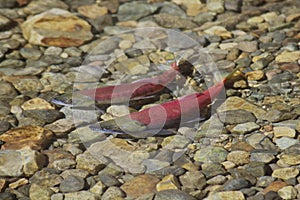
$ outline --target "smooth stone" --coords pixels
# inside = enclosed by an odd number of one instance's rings
[[[146,173],[155,173],[156,171],[163,170],[165,168],[170,166],[170,163],[168,162],[155,159],[147,159],[141,162],[143,163],[140,163],[146,167]]]
[[[2,78],[4,80],[11,83],[12,83],[15,88],[16,89],[21,93],[38,92],[39,92],[43,89],[43,85],[42,85],[40,80],[35,76],[7,76]]]
[[[157,192],[155,197],[154,200],[163,200],[170,199],[171,196],[172,198],[172,200],[195,200],[197,199],[192,196],[180,190],[164,190],[162,191]]]
[[[296,139],[294,139],[286,137],[282,137],[280,138],[275,140],[276,145],[281,149],[283,149],[283,150],[288,148],[300,142]]]
[[[17,93],[16,91],[12,85],[6,82],[2,82],[1,80],[0,85],[1,88],[0,93],[0,98],[1,100],[4,99],[2,100],[7,99],[13,99],[16,95],[17,97]]]
[[[283,155],[279,155],[278,158],[284,163],[290,165],[299,165],[300,163],[300,155],[296,154],[281,154]]]
[[[290,178],[295,178],[299,173],[299,169],[291,167],[286,167],[288,168],[283,168],[275,169],[272,174],[272,177],[279,178],[285,180],[292,179]]]
[[[208,162],[201,165],[203,171],[202,172],[205,176],[206,178],[210,178],[214,177],[218,175],[225,175],[227,173],[222,164],[210,162]]]
[[[32,1],[25,7],[22,10],[25,14],[32,15],[38,14],[51,9],[52,8],[68,9],[69,6],[65,3],[63,1],[57,0],[35,0],[37,1]]]
[[[202,190],[205,185],[206,185],[206,181],[205,177],[201,172],[197,171],[189,171],[179,177],[180,182],[182,185],[182,189],[185,190],[191,190],[197,189]]]
[[[248,80],[249,81],[258,81],[262,80],[265,76],[263,71],[261,70],[256,70],[254,71],[248,72],[247,71],[246,76]]]
[[[171,28],[173,27],[189,29],[196,28],[197,26],[195,23],[188,19],[184,19],[178,16],[176,16],[164,13],[160,13],[162,14],[157,14],[153,16],[156,23],[163,27],[167,28]]]
[[[101,182],[105,185],[109,187],[114,186],[120,186],[121,184],[117,178],[110,174],[104,173],[103,173],[99,175],[99,178]]]
[[[64,200],[98,200],[98,197],[94,194],[90,192],[86,191],[80,191],[78,192],[73,192],[64,194]]]
[[[211,35],[215,35],[220,37],[224,39],[228,39],[232,37],[231,32],[228,31],[225,27],[221,26],[214,26],[210,28],[209,28],[204,31],[204,33]],[[220,42],[218,41],[210,41],[213,42]]]
[[[60,191],[65,193],[68,192],[75,192],[79,191],[83,189],[85,185],[85,182],[83,178],[81,177],[71,175],[67,177],[61,182],[59,187]]]
[[[209,200],[213,200],[217,199],[224,200],[228,199],[233,200],[245,200],[244,194],[240,191],[223,191],[221,192],[217,192],[209,195],[207,199]]]
[[[51,123],[63,117],[63,113],[60,112],[60,111],[52,109],[48,110],[50,109],[44,110],[46,109],[40,110],[40,109],[38,110],[24,110],[23,113],[25,117],[31,118],[37,121],[39,121],[43,123]]]
[[[194,156],[194,160],[200,162],[208,163],[211,162],[221,163],[223,160],[224,162],[228,153],[224,148],[220,147],[206,147],[208,148],[201,149],[197,151],[196,152]]]
[[[296,199],[298,191],[292,186],[286,186],[278,190],[278,194],[281,198],[286,199]]]
[[[224,122],[226,124],[238,124],[250,122],[255,122],[256,120],[255,116],[250,112],[245,110],[241,110],[243,109],[239,110],[229,110],[224,112],[220,112],[218,113],[220,120]]]
[[[26,20],[22,25],[22,29],[24,37],[32,44],[46,46],[57,46],[61,47],[78,46],[83,44],[83,43],[92,39],[91,26],[85,21],[79,18],[68,11],[57,8],[53,8],[53,9],[46,11],[31,18]],[[39,23],[37,22],[47,19],[47,23]]]
[[[263,162],[250,162],[250,163],[246,165],[246,171],[252,175],[252,176],[260,178],[259,177],[265,176],[265,174],[267,170],[266,164]]]
[[[176,136],[171,136],[164,138],[163,142],[161,143],[163,144],[161,144],[164,149],[184,149],[187,145],[191,143],[191,140],[185,137],[186,136],[178,135],[174,135]]]
[[[216,14],[212,12],[204,12],[206,13],[201,13],[194,17],[193,20],[195,22],[200,25],[202,25],[206,23],[207,22],[209,22],[213,21],[214,17],[215,19]]]
[[[275,156],[274,155],[270,153],[254,152],[255,153],[251,153],[250,161],[253,162],[258,162],[269,163],[275,159]]]
[[[254,122],[248,122],[240,124],[239,124],[234,127],[230,130],[231,133],[236,134],[244,134],[249,133],[256,130],[260,128],[260,126]]]
[[[297,62],[295,61],[299,60],[300,55],[300,51],[295,51],[291,52],[285,51],[276,56],[275,61],[279,63],[292,62]]]
[[[224,0],[207,0],[206,3],[206,5],[209,11],[219,13],[223,13],[224,11]]]
[[[27,59],[33,60],[37,60],[41,57],[42,53],[40,50],[33,48],[23,47],[25,48],[21,48],[20,51],[21,56]]]
[[[157,5],[153,4],[149,4],[141,2],[127,2],[129,3],[125,3],[119,6],[118,11],[117,18],[118,16],[119,21],[126,21],[133,20],[137,20],[150,14],[155,12],[157,9],[158,8]]]
[[[52,136],[52,132],[41,127],[35,126],[26,126],[24,127],[23,127],[12,129],[0,135],[0,140],[4,141],[6,143],[0,148],[3,150],[8,150],[6,149],[14,150],[21,149],[25,147],[28,147],[35,150],[39,150],[42,149],[49,144]],[[18,138],[18,140],[15,139]]]
[[[232,162],[236,164],[237,165],[241,165],[248,164],[250,161],[250,153],[245,151],[231,151],[233,152],[229,152],[227,156],[227,160]]]
[[[12,21],[8,18],[2,15],[0,15],[0,29],[2,30],[9,29],[12,24]]]
[[[74,127],[74,121],[70,119],[60,119],[52,123],[45,126],[45,128],[46,128],[53,132],[56,136],[60,137],[64,136],[70,132]]]
[[[35,98],[34,98],[24,102],[21,106],[22,109],[25,110],[42,110],[55,109],[55,107],[45,100],[38,97],[37,97]]]
[[[224,6],[226,10],[235,11],[235,12],[239,12],[241,11],[242,3],[244,1],[240,0],[225,0]]]
[[[277,138],[281,137],[285,137],[294,138],[296,134],[296,133],[295,129],[294,129],[287,127],[281,126],[277,126],[273,128],[274,136]]]
[[[242,41],[244,42],[239,42],[238,46],[236,47],[242,51],[250,53],[255,52],[257,49],[257,41]]]
[[[281,64],[280,69],[281,69],[285,71],[289,71],[294,73],[298,73],[300,70],[300,66],[296,63],[287,63],[282,65]]]
[[[148,60],[147,56],[138,56],[140,57],[125,60],[121,63],[117,63],[115,66],[116,69],[121,72],[131,75],[142,74],[146,74],[149,69],[150,65],[149,58]]]
[[[74,159],[66,158],[62,159],[59,159],[52,162],[51,165],[52,165],[54,169],[61,170],[61,171],[66,170],[72,168],[74,168],[76,165],[76,163]]]
[[[90,173],[84,170],[78,169],[68,169],[66,170],[65,170],[60,174],[62,178],[63,177],[65,180],[68,176],[72,176],[81,177],[84,179],[88,177],[89,174]]]
[[[91,4],[89,5],[83,5],[77,8],[78,12],[82,15],[91,19],[94,19],[102,16],[108,13],[108,9],[105,7],[101,7],[96,4]]]
[[[97,195],[102,195],[106,188],[106,186],[100,181],[99,181],[89,189],[89,191]]]
[[[233,179],[229,180],[224,184],[222,188],[223,188],[223,190],[227,191],[231,191],[240,190],[244,188],[249,188],[251,185],[249,181],[245,179],[241,178],[237,179]]]
[[[143,195],[149,194],[155,192],[157,183],[160,181],[159,179],[152,175],[146,174],[142,175],[137,176],[130,180],[124,183],[121,187],[122,190],[126,193],[128,197],[137,198]]]
[[[265,117],[267,112],[258,106],[254,104],[239,97],[234,96],[226,99],[226,101],[219,107],[217,109],[218,112],[222,112],[232,110],[239,110],[241,109],[253,113],[257,119],[263,119],[267,118]]]
[[[0,63],[0,68],[17,68],[15,69],[21,68],[25,66],[25,64],[22,60],[14,59],[7,59],[5,60]]]

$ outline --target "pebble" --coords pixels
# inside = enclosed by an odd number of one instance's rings
[[[68,133],[74,128],[74,124],[73,120],[69,119],[60,119],[52,123],[45,126],[45,128],[46,128],[53,132],[57,137],[61,137],[66,135]]]
[[[120,186],[121,184],[117,178],[112,175],[105,173],[103,173],[99,175],[99,178],[101,182],[105,185],[109,187],[112,186]]]
[[[300,164],[300,155],[294,154],[283,154],[278,156],[281,161],[286,164],[291,165],[296,165]]]
[[[149,69],[150,65],[150,63],[147,57],[143,55],[136,58],[128,59],[124,61],[121,63],[117,63],[115,66],[116,69],[121,72],[131,75],[142,74],[146,74]]]
[[[0,121],[0,135],[5,132],[9,130],[11,126],[9,122],[4,121]]]
[[[278,190],[278,194],[281,198],[286,199],[296,199],[298,191],[297,193],[297,190],[292,186],[286,186]]]
[[[224,0],[207,0],[206,3],[206,5],[209,11],[219,13],[223,13],[224,11]]]
[[[63,47],[78,46],[91,39],[92,39],[91,26],[85,21],[79,18],[68,11],[57,8],[53,8],[53,9],[46,11],[31,18],[25,21],[22,25],[22,29],[24,37],[32,44],[46,46],[54,46]],[[47,18],[47,24],[39,23],[38,22],[43,20]]]
[[[180,182],[182,185],[182,189],[186,191],[191,191],[197,189],[202,190],[203,188],[206,184],[206,180],[204,175],[199,171],[189,171],[179,177]]]
[[[250,81],[258,81],[262,80],[265,76],[263,71],[261,70],[257,70],[255,71],[248,72],[247,71],[246,76],[249,82]]]
[[[273,128],[274,135],[276,138],[283,137],[287,137],[294,138],[296,136],[296,132],[295,129],[294,129],[287,127],[285,127],[277,126]]]
[[[290,167],[286,167],[288,168],[283,168],[275,169],[272,174],[272,177],[279,178],[284,180],[288,180],[288,179],[296,177],[299,173],[299,170],[296,168]]]
[[[123,191],[117,187],[113,186],[111,187],[110,187],[106,190],[102,196],[101,200],[119,199],[122,200],[120,199],[124,199],[125,195]]]
[[[164,138],[164,139],[161,145],[162,145],[163,148],[168,149],[183,149],[190,143],[192,142],[187,138],[184,136],[178,135],[174,135],[176,136],[171,136]]]
[[[269,163],[275,159],[275,157],[272,153],[264,152],[266,153],[262,152],[254,152],[252,153],[251,154],[250,160],[251,162],[256,161],[265,163]]]
[[[246,171],[250,174],[255,177],[261,177],[265,176],[267,169],[266,164],[263,162],[250,162],[250,163],[246,165]]]
[[[228,153],[224,148],[220,147],[206,147],[208,148],[201,149],[197,151],[196,152],[194,156],[194,160],[200,162],[208,163],[210,162],[214,162],[219,163],[225,161],[226,158]]]
[[[22,10],[25,14],[32,15],[38,14],[51,9],[52,8],[68,9],[69,6],[62,1],[58,0],[48,1],[39,0],[35,1],[31,1],[26,7],[25,6]]]
[[[197,199],[192,196],[180,190],[165,190],[157,192],[155,197],[154,200],[161,200],[170,199],[168,198],[172,197],[172,200],[183,200],[181,199],[188,200],[195,200]]]
[[[271,191],[277,192],[278,190],[288,185],[287,183],[279,180],[278,181],[274,181],[267,186],[263,191],[264,194],[266,194]]]
[[[102,156],[97,155],[97,157],[95,157],[95,155],[88,152],[84,152],[84,153],[77,156],[76,159],[77,164],[76,167],[78,169],[86,170],[87,171],[91,174],[95,174],[105,167],[105,165],[107,162],[106,158],[105,158]]]
[[[41,57],[42,53],[40,50],[33,48],[23,47],[25,48],[21,48],[20,51],[21,56],[24,58],[32,60],[37,60]]]
[[[51,189],[44,186],[33,183],[34,184],[31,184],[29,191],[29,196],[31,200],[50,199],[52,194],[54,194],[54,193]]]
[[[65,193],[70,192],[75,192],[79,191],[83,189],[85,185],[85,182],[83,178],[81,177],[71,175],[67,177],[61,182],[59,187],[60,191]]]
[[[218,199],[223,200],[229,199],[232,200],[245,200],[245,198],[242,192],[240,191],[222,191],[224,192],[220,192],[214,193],[209,195],[207,199],[210,200]]]
[[[168,28],[174,27],[188,29],[196,28],[197,26],[195,23],[188,19],[184,19],[178,16],[176,16],[164,13],[160,13],[162,14],[157,14],[153,16],[156,23],[163,27]]]
[[[108,13],[108,9],[105,7],[101,7],[96,4],[91,4],[89,5],[84,5],[77,8],[79,13],[84,16],[89,18],[94,19],[102,16]]]
[[[225,183],[222,188],[223,188],[224,191],[235,191],[240,190],[244,188],[249,188],[251,185],[249,181],[243,178],[239,178],[237,179],[233,179],[229,180],[226,182]]]
[[[288,148],[300,142],[296,139],[294,139],[286,137],[282,137],[280,138],[275,140],[276,145],[281,149],[283,149],[283,150]]]
[[[260,128],[260,126],[254,122],[245,122],[247,123],[242,123],[235,126],[230,130],[231,133],[236,134],[244,134],[249,133],[256,130]]]
[[[17,90],[21,93],[38,92],[40,92],[43,88],[43,87],[40,80],[35,76],[6,76],[8,77],[3,77],[4,80],[8,82],[12,83],[16,90]]]
[[[64,194],[64,200],[96,200],[99,198],[96,195],[90,192],[86,191],[80,191],[78,192],[73,192]]]
[[[122,190],[126,193],[128,197],[135,198],[137,198],[143,195],[149,194],[155,192],[156,190],[156,186],[159,182],[160,180],[154,176],[153,175],[145,174],[143,175],[141,175],[137,176],[123,184],[121,187]]]
[[[170,163],[162,160],[165,160],[163,159],[159,160],[155,159],[147,159],[143,161],[140,163],[144,165],[146,169],[146,173],[155,173],[157,171],[162,170],[171,165],[170,164]]]
[[[237,48],[241,50],[242,51],[250,53],[255,52],[257,49],[257,41],[241,41],[243,42],[239,42]]]
[[[232,162],[236,164],[237,165],[242,165],[246,164],[250,162],[250,153],[245,151],[233,151],[229,152],[227,156],[227,160]]]
[[[52,132],[41,127],[35,126],[25,126],[27,127],[23,127],[12,129],[0,135],[0,140],[5,141],[5,144],[0,147],[4,150],[5,149],[17,150],[26,147],[37,150],[45,148],[49,143],[52,136]],[[16,141],[15,138],[19,138]]]
[[[238,124],[250,122],[255,122],[256,120],[255,116],[250,112],[240,109],[242,110],[229,110],[224,112],[220,112],[218,113],[220,120],[224,122],[226,124]]]
[[[291,62],[295,62],[299,59],[300,55],[300,51],[295,51],[291,52],[285,51],[276,56],[275,61],[279,63]]]
[[[160,191],[167,190],[172,190],[172,189],[176,190],[180,188],[180,185],[178,180],[174,175],[170,174],[171,175],[168,175],[162,178],[162,179],[158,184],[157,182],[156,189],[158,192]]]
[[[119,6],[117,17],[118,17],[119,21],[126,21],[133,20],[137,20],[150,14],[155,12],[157,9],[158,8],[157,5],[153,4],[149,4],[141,2],[127,2],[129,3],[125,3]]]
[[[97,195],[102,195],[104,191],[106,188],[106,186],[100,181],[99,180],[96,184],[91,187],[89,191]]]

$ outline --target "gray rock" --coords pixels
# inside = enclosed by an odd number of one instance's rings
[[[157,10],[158,6],[153,4],[149,4],[141,2],[127,2],[129,3],[125,3],[119,6],[118,13],[117,15],[119,20],[120,21],[137,20],[154,12]]]
[[[218,175],[214,177],[208,180],[207,179],[207,184],[212,185],[219,185],[224,184],[227,180],[228,179],[224,176],[222,175]]]
[[[239,124],[249,122],[254,122],[256,121],[256,117],[252,113],[245,110],[229,110],[227,111],[218,113],[220,120],[226,124]]]
[[[239,179],[232,179],[227,181],[223,186],[223,190],[228,191],[240,190],[241,189],[250,187],[251,185],[248,180],[241,178]]]
[[[227,173],[222,164],[214,163],[205,163],[201,166],[203,171],[201,172],[204,174],[206,178],[210,178],[214,177],[218,175],[225,175]]]
[[[16,6],[17,5],[17,1],[15,0],[1,0],[0,3],[0,8],[12,8]]]
[[[27,59],[36,60],[40,58],[42,54],[43,53],[39,50],[34,48],[23,47],[25,48],[21,48],[20,51],[21,56]]]
[[[276,139],[275,142],[278,147],[283,150],[288,148],[298,143],[299,141],[296,139],[294,139],[286,137],[281,137],[283,138]]]
[[[232,10],[230,11],[240,12],[241,10],[242,2],[244,1],[240,0],[225,0],[225,4],[224,5],[226,10]]]
[[[76,168],[79,169],[85,170],[92,174],[96,174],[97,173],[102,169],[104,168],[106,163],[108,162],[107,159],[100,155],[93,155],[88,152],[84,152],[86,153],[81,154],[76,157],[76,161],[77,163]]]
[[[257,180],[256,186],[259,187],[266,187],[271,184],[271,183],[275,181],[275,178],[271,176],[260,176],[262,177],[258,177]]]
[[[0,68],[20,68],[25,66],[25,65],[24,61],[15,59],[7,59],[3,61],[0,64]]]
[[[85,185],[85,182],[83,178],[81,177],[71,175],[69,176],[61,182],[59,188],[61,192],[76,192],[83,189]]]
[[[37,0],[35,1],[31,1],[27,6],[23,8],[23,12],[29,15],[33,15],[44,12],[45,11],[52,9],[50,8],[55,8],[68,9],[68,5],[63,2],[64,1],[56,0]]]
[[[178,6],[175,4],[168,2],[165,1],[160,9],[160,13],[163,13],[179,16],[183,18],[187,17],[186,16],[186,13]]]
[[[40,121],[44,123],[51,123],[63,117],[63,114],[60,112],[56,110],[52,109],[48,109],[46,110],[25,110],[23,113],[25,117],[33,118],[34,119],[38,121]]]
[[[114,186],[120,186],[121,184],[117,178],[112,175],[105,173],[103,173],[99,175],[99,178],[101,182],[105,185],[109,187]]]
[[[9,130],[9,129],[11,126],[9,122],[4,121],[0,121],[0,135],[8,130]]]
[[[191,29],[197,27],[197,25],[190,20],[188,19],[184,19],[178,16],[171,15],[169,14],[162,13],[160,14],[154,15],[154,19],[156,23],[157,23],[161,26],[166,28],[170,28],[174,27],[179,28]]]
[[[232,130],[231,128],[231,133],[238,134],[245,134],[256,130],[260,128],[261,127],[254,122],[247,122],[245,123],[236,125]]]
[[[0,15],[0,29],[3,31],[7,29],[9,29],[12,24],[12,21],[6,17],[2,15]]]
[[[204,24],[204,23],[213,21],[213,20],[215,17],[215,13],[209,12],[203,12],[205,13],[201,13],[194,17],[193,20],[195,22],[200,25]]]
[[[220,147],[206,147],[208,148],[201,149],[196,152],[194,156],[194,160],[200,162],[208,163],[209,162],[214,162],[219,163],[225,160],[227,156],[228,153],[224,148]]]
[[[156,159],[147,159],[143,161],[142,161],[141,165],[142,163],[146,168],[146,173],[152,173],[157,171],[162,170],[167,167],[170,166],[170,163],[165,161],[161,161]]]
[[[172,200],[196,200],[196,199],[188,194],[183,192],[184,191],[176,190],[165,190],[157,192],[155,197],[154,200],[169,200],[171,196],[172,198]]]
[[[55,193],[57,194],[53,194],[51,197],[51,200],[64,200],[64,195],[61,193]]]
[[[250,162],[250,163],[246,165],[246,171],[250,174],[255,177],[260,177],[264,176],[267,170],[267,168],[264,162]]]
[[[32,184],[31,184],[29,192],[29,196],[31,200],[37,200],[46,199],[50,199],[52,194],[54,193],[51,189],[42,185],[41,185],[34,183]]]

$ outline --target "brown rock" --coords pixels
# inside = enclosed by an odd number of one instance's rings
[[[288,185],[286,182],[280,181],[275,181],[273,182],[267,187],[263,190],[263,193],[266,194],[271,191],[275,191],[276,192],[280,189]]]
[[[19,187],[23,185],[25,185],[29,182],[28,179],[24,178],[22,178],[18,180],[9,184],[9,187],[14,189]]]
[[[16,128],[8,131],[1,135],[0,136],[0,140],[4,141],[6,143],[0,147],[3,150],[16,150],[28,147],[34,150],[38,150],[42,149],[49,143],[52,136],[52,132],[41,127],[37,126],[26,126],[24,127]]]
[[[261,70],[257,70],[255,71],[248,72],[247,71],[246,76],[249,81],[258,81],[264,78],[264,72]]]
[[[108,11],[106,7],[100,7],[96,4],[93,4],[89,5],[85,5],[78,7],[78,12],[82,15],[89,18],[94,19],[96,18],[104,15],[107,14]]]
[[[174,189],[179,189],[180,187],[180,185],[177,178],[173,175],[172,174],[165,176],[156,186],[157,191],[158,191]]]
[[[289,71],[294,73],[298,73],[300,70],[300,68],[298,64],[296,63],[288,63],[281,65],[280,68],[281,69],[285,71]]]
[[[90,40],[93,36],[91,32],[91,26],[85,21],[81,19],[69,12],[61,9],[54,8],[50,10],[34,16],[26,20],[22,25],[22,29],[24,37],[32,44],[46,46],[57,46],[61,47],[80,46],[85,42]]]
[[[31,0],[16,0],[19,5],[19,6],[23,6],[29,3]]]
[[[156,177],[152,175],[146,174],[142,175],[140,175],[128,181],[124,184],[121,187],[121,188],[127,195],[128,196],[133,198],[137,198],[144,195],[156,192],[156,185],[159,181],[160,180]]]

